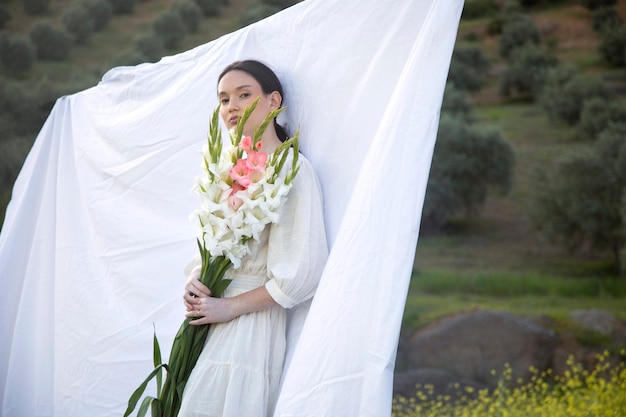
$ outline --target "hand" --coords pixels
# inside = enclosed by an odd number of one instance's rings
[[[199,279],[200,275],[201,267],[197,266],[190,274],[185,286],[185,290],[183,296],[183,300],[187,311],[192,311],[195,307],[194,301],[199,297],[211,297],[211,291],[205,285],[201,283]]]
[[[191,303],[192,309],[189,308],[185,316],[189,318],[197,318],[189,322],[190,325],[202,325],[212,323],[217,323],[226,322],[231,320],[238,316],[235,309],[234,299],[230,298],[217,298],[208,296],[202,296],[193,299]]]

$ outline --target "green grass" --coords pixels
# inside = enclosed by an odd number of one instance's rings
[[[626,281],[608,276],[602,268],[588,270],[583,276],[581,270],[570,276],[559,276],[527,271],[513,272],[509,270],[495,271],[480,270],[476,271],[452,271],[444,269],[431,269],[415,271],[411,280],[403,326],[405,332],[410,333],[420,327],[440,318],[460,312],[465,312],[477,309],[504,310],[526,317],[546,316],[566,323],[568,314],[573,310],[581,309],[602,308],[626,321]]]

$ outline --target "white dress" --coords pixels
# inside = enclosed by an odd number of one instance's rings
[[[314,293],[328,256],[328,251],[324,226],[322,194],[317,178],[309,161],[300,155],[301,166],[288,197],[281,210],[279,222],[266,227],[259,241],[250,243],[251,253],[244,258],[240,269],[227,271],[232,280],[223,297],[231,297],[264,285],[272,297],[279,305],[270,309],[243,315],[229,322],[211,325],[206,343],[195,367],[192,371],[184,391],[179,417],[268,417],[272,415],[278,393],[288,342],[288,332],[298,332],[289,323],[288,309],[306,307]],[[199,262],[197,258],[185,267],[188,274]]]

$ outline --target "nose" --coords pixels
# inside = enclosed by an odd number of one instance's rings
[[[229,112],[238,111],[239,109],[239,105],[236,99],[235,98],[231,98],[228,102],[228,106],[227,107]]]

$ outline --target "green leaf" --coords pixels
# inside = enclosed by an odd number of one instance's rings
[[[153,322],[154,331],[153,346],[153,364],[155,368],[162,364],[161,353],[160,347],[158,341],[156,334],[156,328]],[[162,372],[160,371],[156,374],[157,382],[157,398],[161,392],[162,376]]]
[[[138,411],[137,417],[145,417],[149,408],[154,402],[158,402],[159,401],[155,398],[150,396],[147,396],[142,402],[142,403]]]
[[[166,368],[166,366],[162,364],[155,368],[133,393],[130,398],[128,402],[128,406],[124,416],[125,417],[129,416],[133,411],[146,388],[150,380],[155,377],[155,376],[162,368]]]

